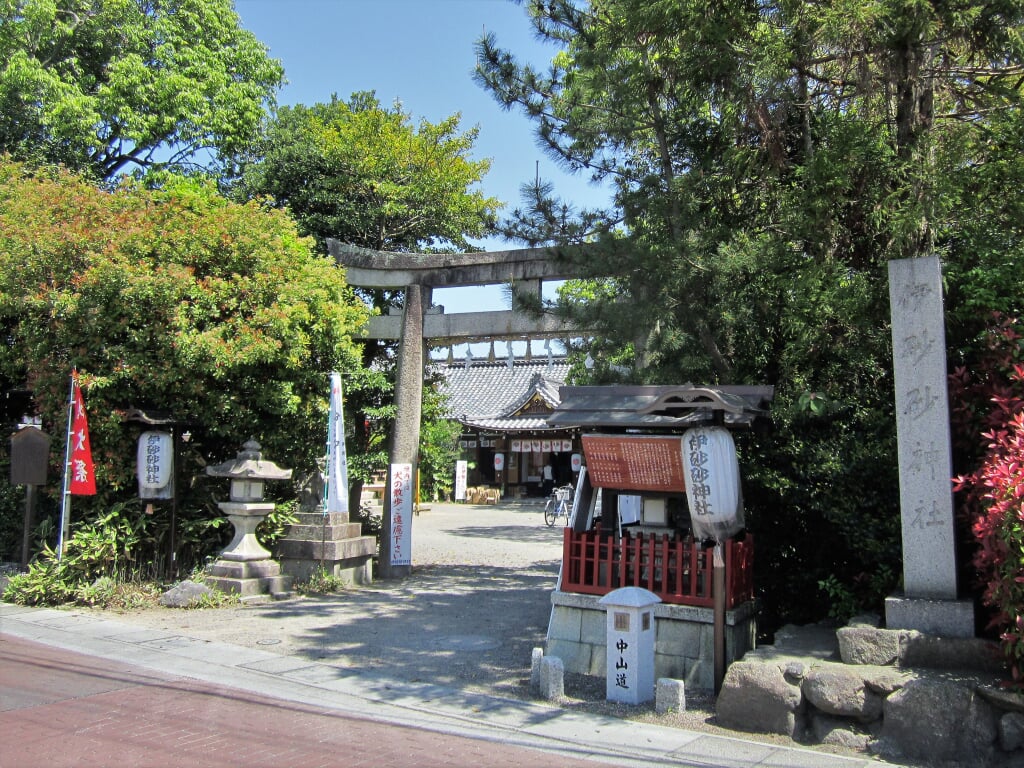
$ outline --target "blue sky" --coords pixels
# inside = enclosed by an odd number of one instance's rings
[[[462,114],[462,128],[479,127],[474,157],[492,159],[492,167],[482,184],[483,192],[504,201],[509,211],[520,203],[519,186],[539,175],[555,184],[557,194],[579,206],[602,206],[608,196],[584,177],[566,175],[537,145],[532,124],[518,112],[504,110],[470,78],[475,64],[474,43],[486,32],[494,32],[499,43],[525,61],[544,66],[558,50],[536,39],[524,8],[508,0],[235,0],[244,27],[254,33],[283,64],[288,83],[279,95],[279,104],[328,102],[333,93],[346,100],[355,91],[375,91],[380,102],[389,105],[398,100],[414,122],[424,119],[435,123],[455,113]],[[471,311],[506,302],[500,287],[437,291],[434,299],[449,311]],[[489,240],[480,244],[488,251],[517,246]]]

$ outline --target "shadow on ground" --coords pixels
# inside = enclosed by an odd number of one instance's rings
[[[415,568],[412,576],[392,584],[386,582],[336,595],[324,595],[251,607],[268,626],[289,626],[288,639],[291,654],[364,673],[381,673],[398,680],[456,687],[486,688],[494,692],[521,695],[510,689],[528,683],[533,648],[543,646],[550,612],[550,596],[557,573],[558,561],[548,561],[521,568],[494,566],[440,565]]]
[[[464,526],[450,529],[447,533],[452,536],[470,538],[505,539],[511,541],[527,543],[542,543],[561,542],[563,535],[563,527],[558,526],[550,527],[543,525],[533,527],[526,527],[519,525],[487,526]]]

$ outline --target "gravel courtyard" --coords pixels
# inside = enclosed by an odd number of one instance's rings
[[[400,680],[424,682],[514,696],[525,696],[533,647],[543,646],[550,610],[550,593],[556,581],[561,552],[562,529],[546,527],[539,502],[497,506],[436,504],[413,518],[413,572],[410,578],[354,588],[339,594],[297,597],[289,600],[226,608],[191,610],[159,608],[123,613],[117,618],[198,638],[260,648],[363,671],[378,671]]]

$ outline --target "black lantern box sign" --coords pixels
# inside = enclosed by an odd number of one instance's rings
[[[47,473],[51,440],[49,436],[36,427],[26,427],[21,429],[11,437],[10,481],[12,485],[42,486],[47,484]]]

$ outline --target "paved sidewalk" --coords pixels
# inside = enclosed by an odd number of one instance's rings
[[[328,708],[294,703],[176,676],[141,670],[133,666],[0,635],[0,730],[4,735],[0,764],[25,768],[87,768],[91,766],[134,766],[208,768],[243,765],[252,768],[313,768],[339,765],[396,768],[413,765],[436,766],[494,766],[498,768],[544,768],[552,764],[552,753],[385,723],[368,718],[345,715]],[[558,755],[559,764],[568,768],[583,768],[593,763]]]
[[[197,734],[193,723],[165,700],[163,713],[179,713],[146,721],[137,737],[162,749],[171,762],[142,758],[125,761],[96,750],[113,747],[115,731],[107,718],[112,710],[125,712],[124,693],[100,677],[89,719],[74,711],[60,721],[45,701],[16,711],[3,704],[0,716],[5,744],[28,745],[33,731],[37,737],[53,734],[41,749],[49,756],[45,765],[271,765],[257,760],[262,749],[276,747],[274,765],[318,765],[304,749],[331,732],[337,717],[346,718],[325,744],[335,764],[348,764],[350,718],[369,719],[360,732],[372,755],[381,745],[381,765],[420,766],[539,765],[524,755],[503,752],[507,748],[543,751],[540,765],[572,765],[577,759],[618,766],[700,766],[704,768],[748,768],[753,765],[792,768],[863,768],[886,765],[874,759],[845,757],[568,711],[557,707],[395,679],[380,673],[363,673],[318,662],[151,629],[71,611],[22,607],[0,603],[0,642],[4,670],[2,699],[7,703],[21,689],[17,676],[33,674],[24,657],[25,641],[92,657],[114,676],[129,674],[123,681],[137,698],[150,688],[173,694],[187,707],[190,696],[217,697],[216,710],[246,701],[257,707],[238,742],[254,746],[223,761],[211,745],[205,762],[190,760],[179,745],[192,739],[215,746],[227,727],[221,723],[214,733]],[[417,741],[431,734],[475,740],[478,746],[457,745],[447,755]],[[61,761],[73,744],[94,744],[84,760]],[[284,723],[292,737],[283,743],[268,730],[272,722]],[[401,752],[386,758],[385,745],[398,739]],[[207,718],[207,708],[198,709],[195,720]],[[95,730],[97,741],[79,741]],[[21,767],[2,756],[0,764]],[[410,734],[408,728],[427,734]]]
[[[866,768],[882,762],[579,712],[530,699],[527,687],[532,649],[543,644],[561,552],[562,531],[545,526],[540,503],[496,506],[436,505],[413,519],[413,576],[335,595],[216,610],[151,610],[118,616],[109,612],[28,608],[0,603],[0,768],[32,768],[32,761],[11,761],[8,745],[42,750],[46,766],[269,766],[321,765],[316,760],[329,752],[328,765],[420,766],[577,765],[576,761],[622,766],[699,766],[703,768]],[[142,756],[116,738],[127,728],[144,748]],[[237,714],[246,724],[240,738],[227,736],[227,724]],[[54,667],[66,663],[75,669],[59,675]]]

